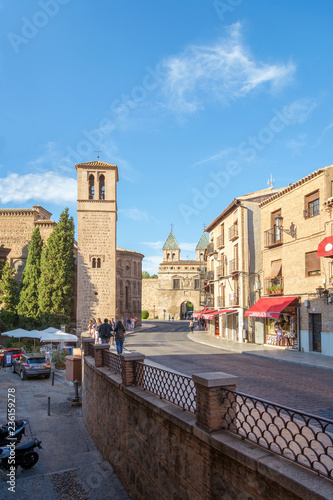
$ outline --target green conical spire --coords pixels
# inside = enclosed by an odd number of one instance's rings
[[[180,250],[180,248],[175,237],[173,233],[173,231],[172,229],[162,249],[165,250]]]
[[[206,232],[203,232],[203,233],[196,247],[196,250],[205,250],[207,247],[209,243],[209,240]]]

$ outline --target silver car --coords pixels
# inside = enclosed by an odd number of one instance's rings
[[[11,367],[12,373],[18,372],[20,375],[21,380],[25,380],[28,377],[43,375],[47,378],[50,378],[51,371],[50,362],[46,359],[44,354],[22,354],[19,358],[13,360],[12,369]]]

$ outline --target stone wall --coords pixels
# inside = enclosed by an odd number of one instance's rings
[[[243,441],[225,432],[215,432],[210,434],[197,426],[195,416],[180,409],[136,387],[124,386],[120,376],[113,374],[106,368],[96,368],[94,358],[84,357],[83,397],[83,417],[88,430],[104,459],[110,462],[118,476],[133,499],[153,499],[206,500],[210,499],[293,500],[320,500],[332,498],[332,484],[316,476]]]
[[[155,278],[151,279],[142,279],[142,310],[147,310],[149,313],[149,318],[153,319],[154,315],[154,304],[155,306],[155,317],[157,312],[159,308],[159,293],[158,295],[159,280]]]

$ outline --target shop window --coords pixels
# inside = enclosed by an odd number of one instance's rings
[[[174,279],[173,282],[173,289],[180,289],[180,279]]]
[[[320,258],[317,257],[316,252],[315,250],[314,252],[310,252],[305,254],[305,264],[306,276],[314,276],[319,275],[321,274],[320,265]]]
[[[321,212],[320,211],[320,210],[319,189],[315,192],[310,194],[305,197],[305,203],[304,218],[310,218],[315,216],[319,214]]]
[[[89,177],[89,198],[90,200],[94,200],[95,191],[94,184],[94,176],[91,174]]]
[[[101,200],[105,200],[105,179],[104,175],[100,175],[99,180],[99,199]]]

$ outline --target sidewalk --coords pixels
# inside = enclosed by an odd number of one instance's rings
[[[326,356],[319,353],[310,352],[302,352],[287,348],[279,347],[273,347],[265,345],[261,345],[246,343],[234,342],[217,337],[207,332],[197,330],[187,335],[190,340],[216,348],[253,356],[268,358],[278,361],[282,361],[317,368],[333,370],[333,356]]]

